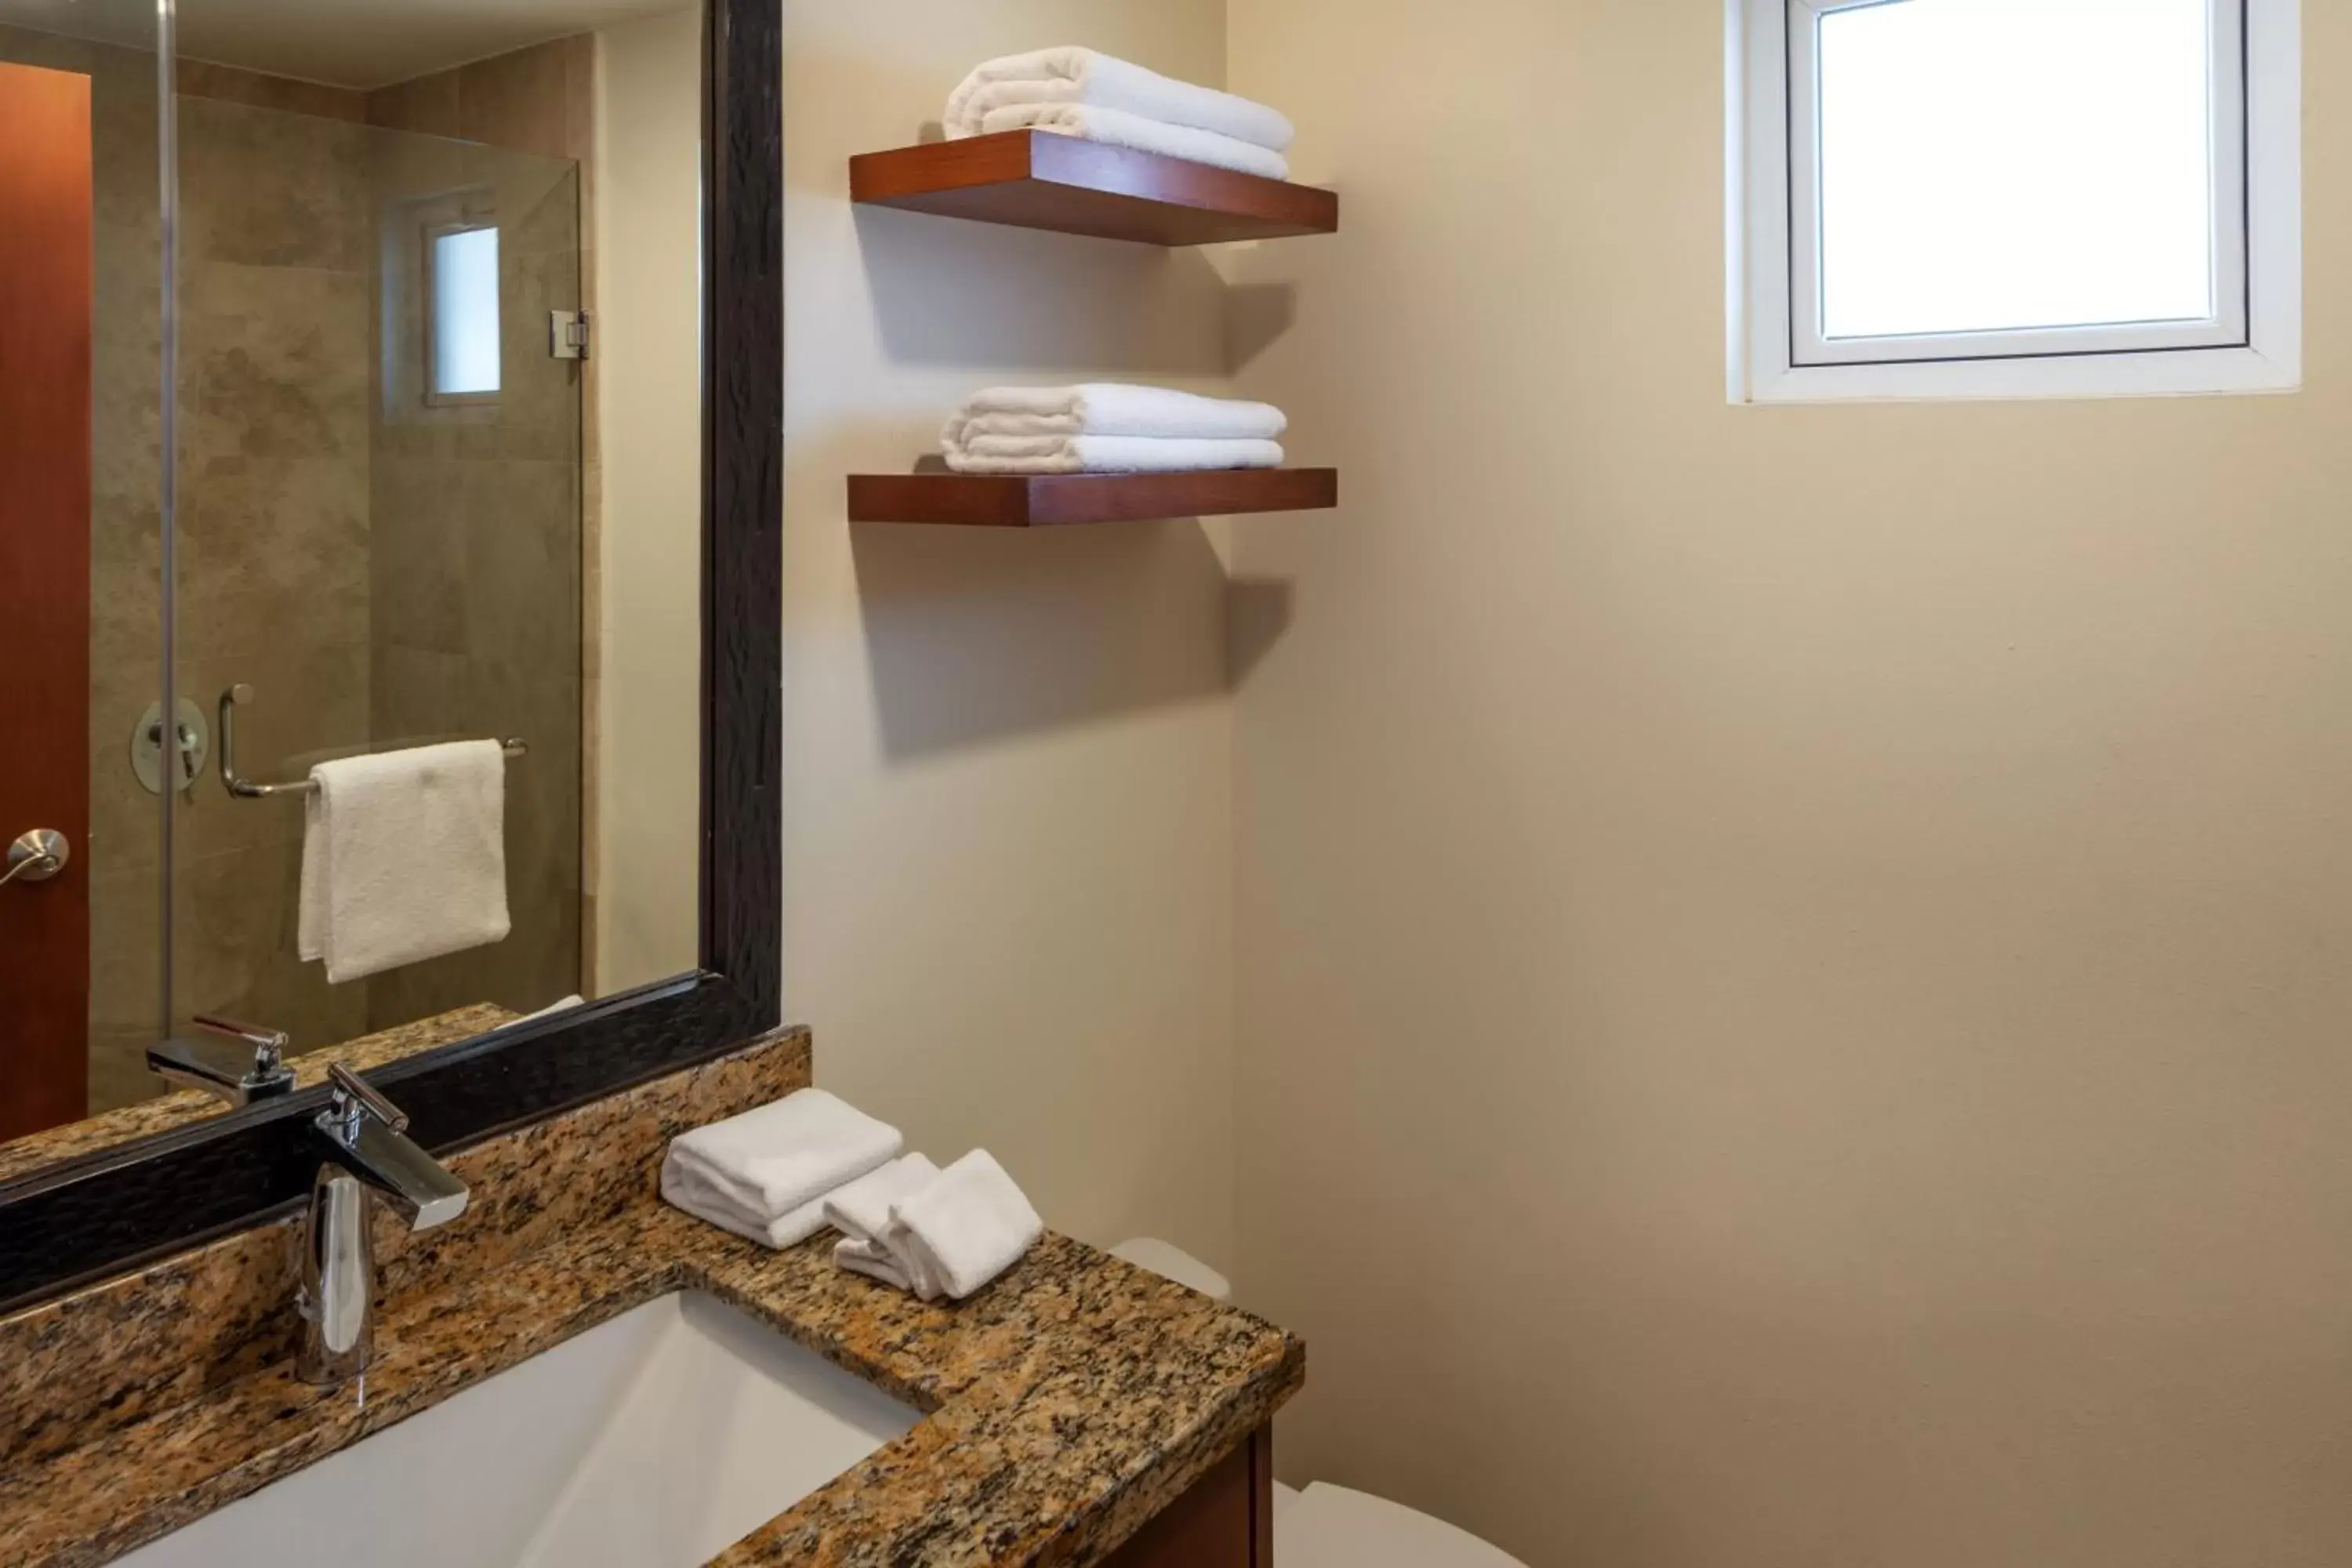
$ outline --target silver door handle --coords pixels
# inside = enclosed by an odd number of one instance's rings
[[[70,844],[64,835],[50,829],[36,829],[20,836],[7,849],[5,874],[0,874],[0,889],[16,881],[41,882],[55,877],[70,859]]]

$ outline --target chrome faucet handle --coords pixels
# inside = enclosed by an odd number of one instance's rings
[[[245,1023],[217,1016],[196,1015],[192,1021],[199,1027],[240,1041],[254,1047],[256,1074],[267,1075],[278,1069],[285,1052],[291,1043],[291,1037],[287,1032]]]
[[[329,1068],[330,1103],[315,1119],[315,1128],[330,1147],[330,1162],[373,1188],[384,1203],[417,1230],[430,1229],[457,1217],[466,1208],[469,1194],[466,1185],[405,1134],[411,1121],[407,1114],[350,1069],[338,1063]]]
[[[390,1131],[405,1133],[410,1121],[408,1115],[362,1079],[340,1063],[330,1066],[328,1075],[331,1091],[329,1116],[342,1127],[352,1127],[361,1113],[372,1116]]]
[[[206,1039],[173,1039],[150,1047],[145,1055],[148,1068],[173,1086],[201,1089],[236,1107],[291,1093],[296,1084],[295,1073],[282,1060],[291,1040],[287,1033],[213,1016],[199,1016],[193,1021],[201,1030],[236,1043],[239,1049]]]

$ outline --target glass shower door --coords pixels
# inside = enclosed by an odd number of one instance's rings
[[[212,716],[234,700],[235,771],[250,784],[303,785],[318,763],[458,739],[517,740],[527,749],[508,763],[504,847],[511,932],[504,941],[337,984],[301,952],[304,795],[236,795],[211,781],[183,801],[173,827],[173,1005],[177,1023],[222,1013],[291,1035],[297,1054],[463,1010],[527,1013],[581,989],[583,361],[558,356],[551,318],[581,308],[580,179],[574,161],[312,113],[182,95],[177,684]]]

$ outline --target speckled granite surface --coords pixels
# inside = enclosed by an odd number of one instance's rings
[[[1303,1379],[1304,1347],[1277,1329],[1055,1236],[971,1302],[935,1307],[831,1268],[825,1240],[773,1255],[658,1205],[651,1192],[660,1146],[675,1129],[729,1113],[808,1073],[806,1037],[793,1035],[572,1115],[604,1115],[603,1138],[561,1118],[454,1161],[485,1199],[482,1226],[390,1260],[367,1406],[294,1383],[281,1365],[246,1370],[182,1401],[152,1403],[95,1440],[0,1470],[0,1562],[37,1568],[100,1563],[639,1304],[683,1289],[710,1291],[926,1413],[914,1429],[719,1558],[724,1568],[778,1563],[899,1568],[1097,1562],[1189,1487],[1276,1409]],[[140,1291],[118,1291],[119,1336],[168,1332],[173,1309],[132,1307]],[[0,1321],[0,1367],[42,1344],[14,1320]],[[79,1298],[41,1310],[61,1330]],[[613,1158],[568,1159],[583,1146],[610,1148]]]
[[[223,1113],[222,1102],[198,1090],[181,1090],[112,1110],[101,1115],[0,1144],[0,1183],[68,1159],[135,1141]],[[329,1066],[337,1062],[360,1072],[425,1051],[467,1040],[518,1020],[520,1014],[485,1004],[316,1050],[290,1059],[300,1089],[324,1080]]]
[[[299,1225],[291,1218],[247,1230],[0,1321],[0,1478],[253,1373],[293,1353]],[[810,1043],[805,1031],[790,1030],[728,1057],[608,1098],[447,1158],[474,1195],[460,1220],[418,1237],[383,1219],[374,1231],[381,1302],[389,1307],[440,1289],[468,1274],[503,1266],[583,1225],[611,1217],[651,1196],[662,1149],[674,1134],[779,1097],[810,1082]]]

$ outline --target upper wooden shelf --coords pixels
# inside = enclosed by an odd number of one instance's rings
[[[1330,191],[1044,132],[1022,131],[856,156],[851,160],[852,198],[856,202],[1004,225],[1175,247],[1335,232],[1339,223],[1339,197]]]

